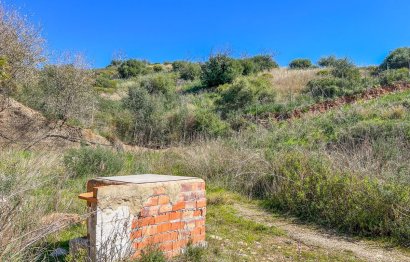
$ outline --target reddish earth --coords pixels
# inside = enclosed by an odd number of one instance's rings
[[[345,96],[332,100],[325,101],[314,104],[306,108],[296,109],[292,112],[287,114],[280,113],[276,113],[268,117],[277,121],[297,118],[301,118],[304,114],[311,113],[323,113],[333,108],[339,107],[347,104],[351,104],[359,100],[367,100],[374,99],[387,94],[399,91],[410,89],[410,83],[399,83],[394,85],[375,88],[369,89],[361,93],[354,95]]]

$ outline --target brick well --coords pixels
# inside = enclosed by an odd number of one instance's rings
[[[205,182],[201,179],[189,177],[154,175],[137,175],[133,176],[99,178],[91,180],[87,183],[87,192],[79,197],[87,200],[91,215],[87,222],[90,247],[90,257],[95,261],[107,259],[123,259],[127,257],[139,257],[142,252],[151,248],[157,248],[163,251],[168,258],[181,254],[188,244],[205,246],[205,227],[206,205]]]

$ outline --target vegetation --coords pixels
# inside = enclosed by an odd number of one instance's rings
[[[326,56],[328,57],[323,57],[319,59],[318,64],[319,66],[324,67],[330,67],[334,66],[337,60],[338,59],[334,56]]]
[[[410,69],[410,48],[408,47],[403,47],[395,50],[390,53],[384,60],[380,67],[382,70],[395,69],[407,68]]]
[[[193,80],[198,79],[201,75],[201,65],[197,63],[193,63],[184,61],[176,61],[172,63],[172,67],[173,71],[179,73],[180,78],[184,80]]]
[[[135,77],[141,75],[149,73],[149,69],[146,62],[134,59],[131,59],[124,62],[122,62],[118,68],[118,71],[121,78],[128,78]]]
[[[202,74],[201,78],[205,86],[210,87],[215,87],[223,84],[230,83],[236,78],[242,74],[243,70],[240,62],[232,58],[225,54],[216,54],[218,55],[211,56],[207,62],[202,66]]]
[[[272,245],[278,246],[285,232],[239,215],[237,206],[261,203],[272,212],[287,214],[342,232],[363,237],[382,238],[392,244],[408,248],[410,241],[410,132],[410,90],[403,90],[369,101],[365,100],[329,110],[320,108],[321,114],[303,114],[311,108],[329,102],[338,97],[356,94],[383,85],[409,85],[407,48],[400,48],[390,54],[379,68],[357,68],[352,61],[331,56],[320,59],[318,63],[323,69],[312,68],[310,60],[291,61],[292,70],[280,69],[270,55],[237,59],[224,54],[215,54],[202,64],[180,61],[161,65],[133,59],[113,61],[104,69],[90,69],[81,59],[73,58],[38,67],[44,60],[41,37],[18,14],[0,9],[0,32],[7,32],[8,41],[0,38],[0,87],[9,90],[0,96],[14,99],[44,114],[44,119],[30,118],[24,125],[39,121],[53,131],[54,126],[80,132],[87,126],[90,136],[101,135],[113,143],[113,147],[91,146],[76,141],[55,151],[21,148],[18,141],[7,140],[7,134],[0,134],[7,142],[0,154],[0,259],[8,261],[28,260],[33,261],[45,260],[51,248],[67,244],[68,237],[84,234],[84,226],[74,219],[66,225],[47,221],[57,214],[81,215],[86,213],[85,204],[76,200],[76,195],[84,190],[85,181],[93,176],[126,175],[140,173],[158,173],[201,177],[207,181],[209,205],[207,219],[210,248],[205,250],[193,247],[174,261],[241,261],[248,257],[250,261],[272,250]],[[279,260],[286,258],[311,261],[345,260],[348,254],[335,254],[319,249],[295,250],[296,243],[274,251]],[[154,250],[143,255],[142,261],[163,261],[163,253]],[[289,116],[289,121],[280,121],[282,116]],[[30,115],[35,113],[22,106]]]
[[[334,61],[332,57],[332,65],[330,71],[330,75],[326,75],[320,78],[312,80],[308,83],[306,91],[310,93],[314,98],[332,98],[345,95],[349,95],[357,93],[363,90],[373,83],[367,79],[362,77],[359,70],[352,62],[345,58],[343,59],[335,59]]]
[[[312,62],[308,59],[296,59],[292,61],[291,61],[289,65],[289,68],[294,69],[304,69],[311,68],[313,66]]]

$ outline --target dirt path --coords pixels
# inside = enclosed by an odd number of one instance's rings
[[[315,229],[306,225],[301,225],[282,218],[276,218],[270,213],[256,206],[248,204],[235,204],[234,206],[240,216],[256,222],[270,226],[274,226],[286,232],[289,237],[306,245],[319,247],[333,251],[350,251],[360,258],[369,261],[384,261],[388,262],[399,261],[410,261],[410,255],[407,255],[395,249],[391,249],[382,247],[362,241],[347,237],[338,236],[334,234]]]

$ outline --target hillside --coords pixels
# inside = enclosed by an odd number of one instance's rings
[[[129,260],[141,262],[165,262],[165,256],[186,247],[189,238],[203,242],[205,235],[209,247],[191,246],[170,261],[177,262],[234,261],[410,261],[410,97],[409,46],[393,50],[379,66],[358,67],[349,58],[326,56],[315,63],[302,57],[289,62],[288,68],[280,67],[271,54],[238,57],[226,52],[213,53],[204,61],[175,61],[162,64],[138,59],[114,59],[105,68],[91,68],[83,57],[76,54],[49,58],[39,31],[17,12],[12,12],[0,6],[0,261],[85,261],[85,250],[66,254],[69,240],[87,235],[85,219],[90,217],[89,209],[77,196],[84,192],[87,181],[96,177],[121,176],[136,174],[166,174],[202,178],[206,183],[207,211],[205,205],[203,183],[188,185],[188,191],[200,187],[187,202],[190,207],[177,212],[165,195],[161,205],[148,203],[145,215],[150,224],[144,229],[161,227],[161,232],[142,234],[144,227],[131,225],[136,230],[126,234],[127,241],[132,240],[139,258]],[[172,213],[174,217],[180,215],[180,230],[192,227],[190,232],[171,230],[173,223],[160,220]],[[165,243],[144,249],[151,238]],[[99,199],[86,194],[84,198],[98,203]],[[120,195],[120,202],[134,202]],[[153,203],[161,198],[152,192]],[[133,215],[140,218],[143,212],[139,209]],[[118,197],[117,191],[108,196]],[[167,211],[158,211],[166,205]],[[179,234],[184,233],[182,244]]]
[[[9,147],[14,147],[22,149],[38,148],[57,149],[63,150],[66,148],[79,147],[81,143],[88,145],[111,146],[111,143],[101,136],[94,134],[91,130],[83,129],[65,124],[57,121],[49,121],[40,113],[10,98],[5,107],[0,113],[0,147],[6,148]]]

